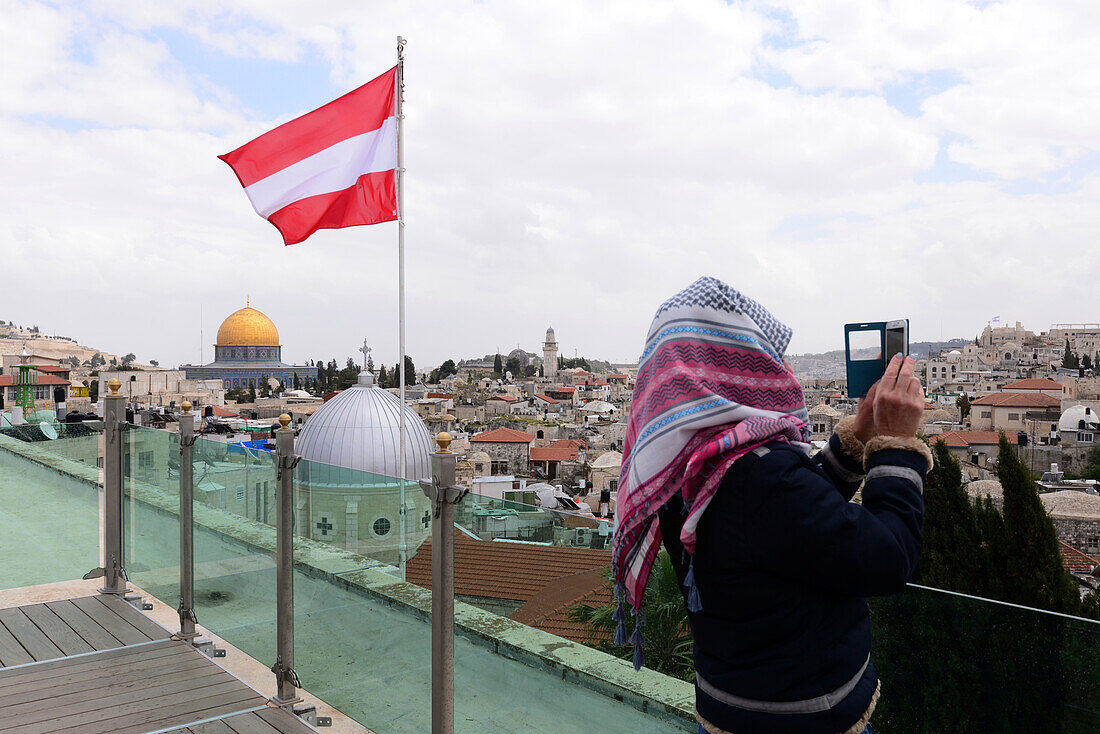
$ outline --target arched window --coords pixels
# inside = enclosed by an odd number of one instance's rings
[[[536,434],[536,438],[539,439],[544,439],[544,430],[540,429],[538,429]]]

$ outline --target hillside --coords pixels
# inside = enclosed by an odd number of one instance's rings
[[[823,379],[840,379],[845,377],[845,354],[843,348],[827,352],[815,354],[787,355],[787,359],[795,374],[801,377]],[[922,341],[910,343],[911,351],[918,359],[926,358],[931,354],[935,354],[944,349],[958,349],[972,341],[968,339],[954,339],[946,341]]]
[[[66,359],[75,356],[82,364],[98,352],[108,364],[112,358],[121,360],[121,356],[102,350],[80,344],[70,337],[57,335],[49,336],[35,332],[30,329],[21,328],[4,323],[0,325],[0,354],[10,355],[21,353],[25,343],[28,353],[58,359]],[[142,366],[135,363],[135,367]]]

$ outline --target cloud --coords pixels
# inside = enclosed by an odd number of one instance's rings
[[[721,276],[770,306],[796,329],[794,350],[835,349],[843,321],[908,315],[915,337],[968,335],[989,314],[1017,305],[1028,328],[1092,317],[1057,296],[1062,289],[1091,285],[1095,262],[1086,254],[1099,217],[1088,196],[1096,194],[1095,17],[1086,10],[1010,2],[980,8],[956,3],[581,2],[330,3],[324,9],[288,0],[154,3],[116,0],[73,8],[21,1],[0,20],[0,94],[0,193],[16,207],[0,224],[3,253],[41,266],[36,278],[9,278],[3,318],[43,322],[101,347],[173,364],[198,360],[200,305],[206,341],[246,294],[276,321],[291,360],[345,358],[368,336],[381,362],[396,362],[396,256],[394,225],[322,232],[303,245],[283,248],[273,228],[254,214],[231,172],[214,157],[382,72],[393,64],[396,33],[409,37],[407,77],[408,344],[418,366],[520,345],[534,350],[552,322],[567,353],[633,360],[657,303],[703,273]],[[66,299],[35,298],[46,286],[64,288]],[[1075,252],[1083,267],[1065,268],[1065,252]]]

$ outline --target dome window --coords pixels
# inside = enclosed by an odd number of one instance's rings
[[[374,534],[381,537],[389,534],[392,528],[392,524],[388,518],[380,517],[374,521],[372,527]]]

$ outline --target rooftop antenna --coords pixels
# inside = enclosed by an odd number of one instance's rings
[[[199,365],[203,365],[203,344],[204,340],[203,329],[203,307],[200,301],[200,356]]]

